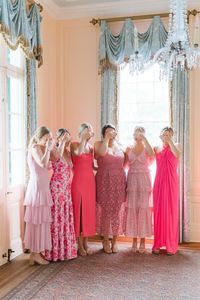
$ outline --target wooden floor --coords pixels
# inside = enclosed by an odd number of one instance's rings
[[[38,265],[30,266],[29,263],[29,254],[22,254],[10,262],[0,267],[0,299],[5,295],[11,290],[19,284],[31,274],[39,267]],[[179,245],[179,249],[184,250],[182,249],[193,250],[199,250],[200,252],[200,243],[185,243]],[[124,243],[126,244],[131,242],[131,239],[125,238],[119,238],[119,243]],[[152,240],[147,240],[147,245],[148,243],[150,247],[152,243]],[[95,242],[99,241],[95,238]]]

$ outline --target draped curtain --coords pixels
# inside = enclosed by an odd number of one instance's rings
[[[99,47],[99,72],[101,75],[101,122],[102,126],[106,123],[112,123],[116,126],[118,126],[118,121],[117,117],[118,113],[118,73],[121,67],[129,62],[130,56],[134,54],[137,51],[143,62],[144,68],[150,66],[153,62],[154,55],[158,50],[164,46],[167,38],[167,32],[159,16],[155,16],[151,22],[149,27],[145,33],[138,33],[137,40],[134,34],[135,30],[135,26],[131,19],[126,19],[118,36],[113,35],[106,21],[102,21],[101,25]],[[182,146],[182,154],[179,172],[180,170],[180,241],[189,241],[189,209],[188,188],[189,176],[188,167],[189,147],[189,111],[188,88],[188,76],[187,71],[178,70],[172,82],[171,91],[172,124],[175,131],[175,138]]]
[[[29,9],[26,4],[26,0],[0,0],[0,31],[9,48],[16,50],[20,46],[23,51],[26,58],[25,75],[25,103],[26,139],[28,144],[30,137],[35,130],[37,125],[36,92],[36,61],[38,61],[38,66],[42,65],[42,56],[41,37],[40,28],[41,18],[39,10],[38,5],[34,4],[31,5]]]

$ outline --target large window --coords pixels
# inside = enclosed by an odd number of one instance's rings
[[[121,143],[125,146],[133,143],[133,130],[135,126],[143,126],[146,130],[146,134],[150,142],[154,146],[159,144],[159,133],[162,128],[170,124],[169,85],[166,80],[160,81],[160,73],[158,65],[155,65],[139,75],[130,75],[128,66],[120,71],[120,91],[119,114],[119,138]]]
[[[0,42],[0,98],[1,101],[0,106],[0,163],[5,167],[0,170],[0,186],[3,181],[3,177],[6,178],[6,185],[12,187],[24,183],[25,157],[24,124],[24,83],[23,85],[24,77],[24,64],[23,55],[20,49],[13,51],[8,48],[1,37]]]

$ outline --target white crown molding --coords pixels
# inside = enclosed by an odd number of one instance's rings
[[[56,19],[60,20],[69,19],[86,18],[86,17],[90,18],[94,17],[95,18],[102,17],[100,18],[106,17],[127,15],[132,15],[157,13],[168,12],[169,10],[169,0],[161,0],[163,1],[155,0],[143,0],[145,1],[138,0],[132,1],[134,0],[123,0],[120,2],[110,2],[96,3],[88,5],[82,5],[78,6],[74,5],[73,7],[60,7],[55,4],[52,0],[40,0],[41,4],[44,6],[44,10],[46,10],[50,15]],[[200,0],[189,0],[189,9],[200,8]]]

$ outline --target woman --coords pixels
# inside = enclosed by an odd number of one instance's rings
[[[152,224],[150,203],[151,191],[152,191],[150,174],[149,167],[150,162],[154,156],[154,152],[147,139],[145,136],[145,129],[142,127],[136,127],[134,130],[134,145],[127,148],[126,151],[126,159],[128,168],[127,189],[127,213],[126,228],[125,235],[133,237],[133,242],[132,247],[134,252],[138,251],[137,250],[137,237],[140,238],[139,252],[142,253],[145,251],[145,237],[152,237]]]
[[[174,143],[172,139],[174,133],[172,127],[165,127],[161,132],[160,137],[163,143],[162,148],[155,148],[156,159],[157,167],[156,174],[153,191],[154,211],[154,244],[152,250],[154,254],[159,254],[160,248],[165,246],[168,255],[172,255],[176,253],[178,248],[178,200],[179,196],[178,189],[178,177],[177,170],[180,153],[179,147]]]
[[[103,249],[105,253],[115,253],[118,251],[116,241],[118,235],[123,233],[123,213],[124,203],[126,199],[125,191],[126,187],[126,179],[123,166],[124,164],[124,153],[121,147],[116,140],[117,133],[115,128],[112,124],[107,124],[102,129],[102,140],[95,143],[95,157],[97,160],[98,168],[96,176],[97,192],[97,202],[98,206],[97,219],[97,232],[103,236]],[[111,247],[109,240],[110,235],[112,238]]]
[[[89,236],[93,236],[95,233],[95,225],[96,221],[95,214],[96,209],[95,205],[96,199],[96,194],[95,179],[93,171],[93,149],[89,142],[94,135],[93,130],[91,125],[87,123],[82,123],[79,129],[79,142],[75,142],[71,143],[71,152],[73,165],[73,169],[74,173],[72,183],[72,199],[73,203],[74,215],[75,232],[78,242],[78,250],[80,255],[84,256],[91,253],[91,251],[88,247],[87,241]]]
[[[70,135],[67,130],[62,128],[58,130],[56,134],[57,138],[57,146],[55,150],[51,152],[51,161],[53,172],[50,183],[51,195],[52,195],[53,205],[51,209],[52,216],[51,233],[52,243],[52,247],[51,251],[46,251],[45,258],[52,261],[73,259],[77,257],[76,240],[74,230],[73,208],[72,204],[71,195],[71,170],[72,166],[71,157],[70,153],[67,148],[70,142]]]
[[[28,164],[30,172],[30,178],[26,192],[24,204],[26,207],[25,215],[24,219],[26,223],[24,243],[25,241],[25,248],[31,250],[30,259],[30,263],[32,266],[35,262],[44,265],[48,264],[41,254],[46,250],[51,250],[52,245],[51,242],[51,237],[50,228],[52,219],[51,218],[51,212],[52,200],[49,186],[48,167],[50,157],[50,153],[53,148],[52,138],[50,130],[46,127],[43,126],[38,128],[35,133],[30,142],[28,150]]]

